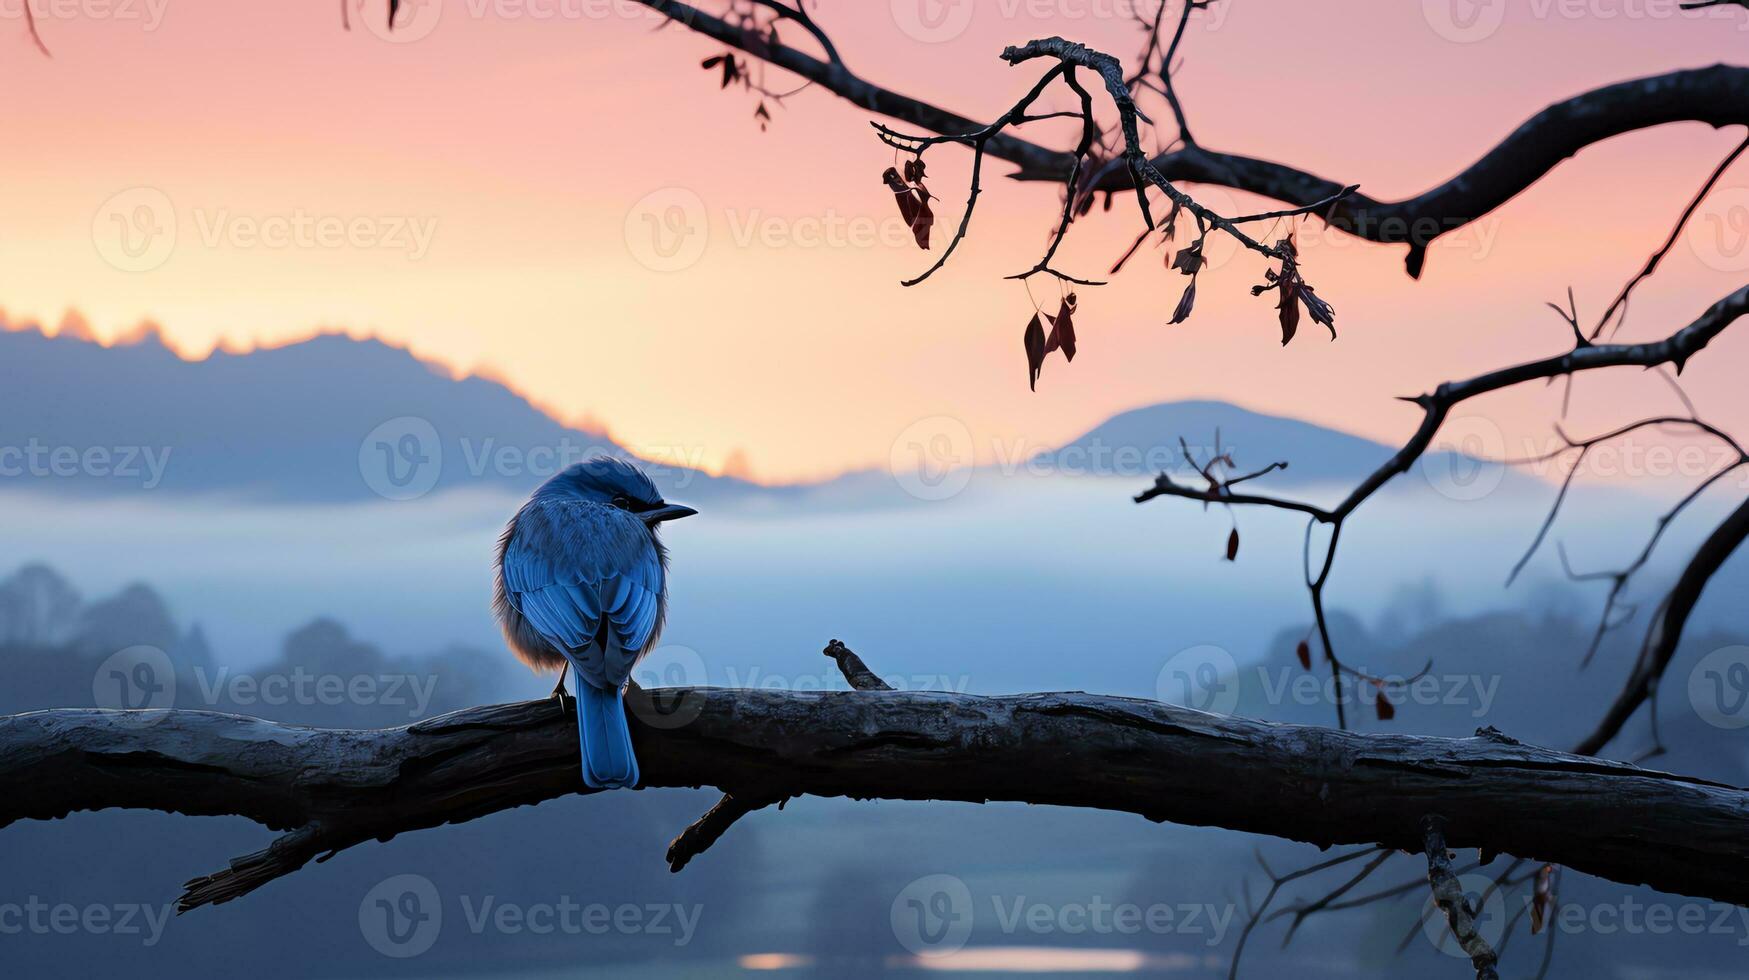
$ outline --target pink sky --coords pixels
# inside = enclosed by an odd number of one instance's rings
[[[1305,227],[1300,239],[1306,277],[1338,308],[1339,341],[1308,324],[1292,347],[1280,348],[1269,299],[1249,296],[1266,263],[1238,254],[1204,275],[1190,323],[1165,326],[1183,283],[1150,255],[1081,300],[1081,353],[1072,366],[1052,359],[1036,393],[1028,393],[1019,335],[1033,308],[1021,286],[1000,279],[1036,261],[1057,204],[1053,189],[1007,182],[995,162],[967,245],[926,285],[899,287],[932,259],[907,242],[878,174],[893,158],[870,134],[867,113],[818,90],[791,97],[761,134],[746,92],[721,92],[697,63],[720,47],[606,0],[430,0],[397,42],[386,41],[359,22],[343,33],[336,3],[254,5],[202,0],[40,0],[39,22],[53,61],[29,48],[15,0],[0,0],[5,153],[0,156],[0,303],[10,319],[56,321],[75,308],[107,339],[151,318],[191,357],[217,346],[283,343],[326,327],[379,336],[455,368],[498,376],[565,419],[598,418],[633,449],[680,452],[716,467],[739,449],[761,479],[805,478],[885,462],[907,427],[934,415],[963,421],[983,462],[1056,443],[1124,408],[1170,399],[1213,396],[1394,441],[1417,421],[1393,396],[1562,348],[1568,332],[1542,305],[1572,288],[1592,318],[1665,235],[1671,220],[1741,134],[1685,124],[1631,135],[1587,150],[1516,201],[1433,249],[1422,282],[1402,275],[1402,253]],[[1203,144],[1288,162],[1388,198],[1419,192],[1447,178],[1544,105],[1611,81],[1736,58],[1746,38],[1743,10],[1677,16],[1674,0],[1519,3],[1486,38],[1454,42],[1445,0],[1340,5],[1225,0],[1187,36],[1181,88]],[[859,75],[981,119],[1002,111],[1037,75],[996,59],[1003,45],[1058,33],[1132,59],[1140,38],[1116,0],[977,0],[965,31],[939,44],[906,35],[917,0],[821,0],[816,15]],[[1637,293],[1627,333],[1634,338],[1669,332],[1743,281],[1749,165],[1728,177],[1661,274]],[[1701,410],[1726,425],[1749,423],[1742,336],[1728,335],[1687,374]],[[1581,383],[1573,425],[1580,431],[1672,405],[1663,387],[1631,371]],[[1077,225],[1056,264],[1098,277],[1138,228],[1133,206]],[[1559,393],[1537,390],[1476,406],[1516,452],[1546,433]],[[169,213],[177,233],[167,254],[125,252],[115,218]],[[946,148],[929,156],[943,226],[958,221],[967,157]],[[693,253],[653,253],[650,232],[670,211],[709,224]],[[258,239],[301,222],[325,235],[272,245]],[[1216,205],[1259,210],[1263,201],[1190,186]],[[1067,146],[1069,130],[1046,123],[1026,135]],[[1496,4],[1451,0],[1487,23]]]

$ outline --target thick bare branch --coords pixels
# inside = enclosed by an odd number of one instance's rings
[[[1320,212],[1331,226],[1372,242],[1409,244],[1407,268],[1412,277],[1420,275],[1428,245],[1496,209],[1583,148],[1622,134],[1674,122],[1696,121],[1719,127],[1749,123],[1749,68],[1720,64],[1610,84],[1548,106],[1444,184],[1399,201],[1381,201],[1359,193],[1346,194]],[[666,0],[638,0],[695,31],[752,54],[814,83],[867,110],[941,134],[972,132],[982,127],[971,119],[861,79],[844,67],[745,31],[692,5]],[[1332,181],[1288,165],[1241,154],[1214,151],[1192,142],[1153,158],[1150,165],[1164,180],[1206,183],[1254,193],[1302,208],[1338,196],[1350,181]],[[1016,179],[1062,182],[1071,170],[1074,156],[1004,133],[990,139],[985,152],[1017,165]],[[1114,167],[1103,173],[1097,189],[1116,191],[1130,189],[1137,181],[1127,167]]]
[[[1450,844],[1520,855],[1620,881],[1724,901],[1749,903],[1749,791],[1486,737],[1462,739],[1355,733],[1220,717],[1153,702],[1075,693],[996,697],[897,691],[807,692],[682,688],[630,692],[628,700],[644,787],[715,787],[738,799],[779,801],[794,796],[1024,802],[1132,812],[1160,821],[1223,827],[1319,844],[1371,844],[1418,851],[1425,814],[1444,814]],[[225,871],[191,882],[184,909],[237,897],[325,852],[586,790],[581,783],[574,721],[559,701],[546,700],[465,710],[400,729],[377,731],[315,730],[213,712],[62,709],[0,718],[0,824],[110,807],[146,808],[197,815],[239,814],[290,835]]]

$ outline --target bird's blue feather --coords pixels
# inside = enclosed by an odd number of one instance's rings
[[[662,504],[660,495],[644,474],[623,461],[600,458],[569,468],[542,486],[516,515],[500,539],[498,559],[498,606],[511,644],[532,665],[543,667],[568,661],[578,676],[579,735],[583,751],[585,782],[596,787],[633,786],[639,777],[620,694],[637,660],[657,641],[666,615],[665,555],[652,530],[634,511]]]
[[[584,679],[597,686],[617,690],[624,684],[638,655],[645,652],[659,629],[665,607],[664,570],[655,543],[638,517],[609,505],[571,499],[532,500],[518,516],[501,559],[507,599],[547,642],[571,661]],[[606,644],[595,642],[603,618],[612,630]]]
[[[606,690],[587,684],[579,686],[578,707],[578,728],[583,760],[585,783],[594,788],[625,788],[635,786],[639,778],[639,771],[632,748],[622,698],[617,690]]]

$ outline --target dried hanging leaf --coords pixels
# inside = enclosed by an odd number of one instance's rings
[[[722,73],[720,88],[725,89],[742,77],[740,66],[737,60],[733,56],[725,55],[720,62]]]
[[[911,188],[905,183],[896,169],[889,166],[882,174],[882,180],[894,194],[903,220],[910,227],[915,227],[920,203]]]
[[[1264,283],[1252,287],[1252,294],[1256,296],[1271,290],[1278,290],[1278,312],[1284,346],[1290,342],[1296,334],[1300,316],[1299,305],[1303,304],[1314,321],[1326,327],[1330,332],[1332,339],[1336,336],[1333,307],[1317,296],[1311,287],[1301,277],[1297,268],[1297,249],[1291,237],[1278,240],[1276,247],[1285,253],[1280,270],[1266,270]]]
[[[1299,308],[1291,280],[1283,279],[1280,286],[1280,297],[1278,302],[1279,320],[1282,332],[1282,345],[1286,346],[1293,338],[1296,332],[1299,319]]]
[[[1533,935],[1540,933],[1547,922],[1553,904],[1552,881],[1554,865],[1545,864],[1537,872],[1530,911],[1531,923],[1531,931]]]
[[[1309,645],[1307,641],[1303,640],[1298,643],[1296,650],[1296,655],[1303,669],[1311,670],[1311,653]]]
[[[1337,334],[1334,328],[1334,309],[1329,303],[1316,296],[1310,285],[1300,281],[1297,292],[1300,300],[1305,306],[1313,321],[1327,327],[1333,340]]]
[[[921,159],[916,159],[907,166],[908,180],[914,187],[921,199],[926,202],[932,199],[933,195],[929,191],[923,181],[925,174],[925,169]]]
[[[1227,543],[1226,550],[1226,560],[1231,561],[1235,561],[1239,550],[1240,540],[1240,536],[1236,527],[1231,530]]]
[[[1376,688],[1375,707],[1379,721],[1389,721],[1393,719],[1395,714],[1395,708],[1388,699],[1382,685]]]
[[[762,99],[759,103],[754,114],[755,119],[759,121],[760,128],[762,132],[767,131],[767,126],[772,117],[767,109],[766,102]]]
[[[1172,261],[1172,268],[1176,269],[1186,275],[1194,276],[1208,263],[1202,252],[1204,238],[1199,238],[1179,251]]]
[[[1044,349],[1047,354],[1060,348],[1063,352],[1066,360],[1072,361],[1076,352],[1076,338],[1072,318],[1077,302],[1076,294],[1070,292],[1062,300],[1058,314],[1054,318],[1047,316],[1051,321],[1052,327]]]
[[[1183,322],[1190,316],[1195,303],[1196,287],[1196,279],[1193,277],[1182,294],[1169,324],[1175,324]]]
[[[1036,383],[1040,375],[1046,351],[1046,339],[1039,315],[1035,313],[1025,331],[1023,339],[1029,370],[1029,389],[1036,392]]]
[[[392,31],[394,27],[396,16],[398,12],[400,4],[400,0],[389,0],[388,5],[388,17],[387,26]]]
[[[929,201],[933,198],[920,182],[914,187],[907,182],[907,178],[922,178],[923,168],[920,160],[909,160],[904,163],[905,171],[903,177],[898,169],[889,166],[882,174],[882,180],[894,194],[902,217],[921,249],[928,250],[931,230],[935,220]]]
[[[916,202],[916,211],[910,225],[914,237],[919,247],[924,250],[929,250],[930,233],[934,222],[933,212],[929,205],[929,197],[925,194]]]

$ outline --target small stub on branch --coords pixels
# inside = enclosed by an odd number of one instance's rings
[[[842,674],[853,689],[861,691],[872,690],[894,690],[891,686],[867,668],[862,659],[839,640],[834,637],[823,650],[824,655],[835,660]]]

